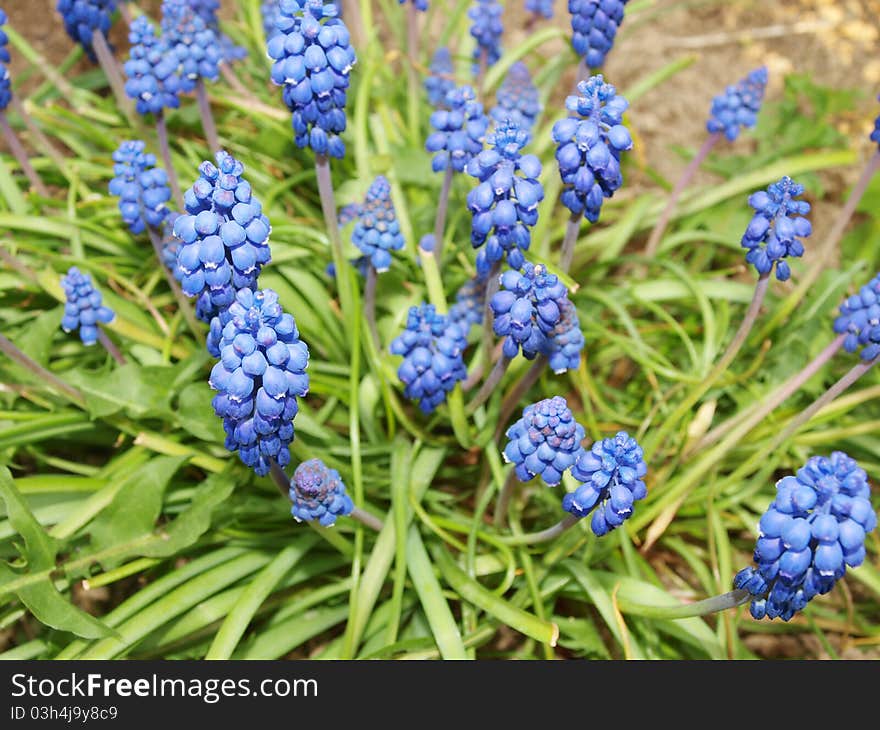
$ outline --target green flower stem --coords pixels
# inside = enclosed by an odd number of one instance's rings
[[[156,128],[160,152],[163,162],[172,190],[174,199],[176,202],[180,211],[184,211],[184,200],[179,181],[172,161],[168,136],[167,125],[164,114],[160,111],[156,116]]]
[[[158,232],[151,226],[147,226],[148,234],[159,264],[177,303],[178,308],[191,331],[199,339],[202,330],[196,317],[190,302],[183,292],[177,280],[164,264],[162,256],[162,244]]]
[[[508,367],[512,359],[502,355],[496,363],[480,390],[467,405],[467,413],[472,414],[482,405],[488,400],[500,382]]]
[[[676,184],[667,201],[666,205],[657,222],[652,230],[644,252],[645,258],[651,258],[657,253],[663,235],[680,197],[717,142],[721,139],[721,133],[717,132],[709,135],[683,172]]]
[[[70,400],[81,407],[85,406],[85,398],[79,390],[71,386],[21,351],[16,345],[0,333],[0,351],[26,369],[34,376],[44,381],[60,392],[67,396]]]
[[[117,346],[108,336],[104,330],[99,325],[97,339],[116,362],[121,366],[126,364],[126,360]]]
[[[550,361],[545,355],[539,353],[529,369],[503,399],[494,438],[497,442],[506,429],[506,425],[521,399],[538,380],[543,371]]]
[[[135,120],[132,102],[125,93],[124,84],[119,66],[116,61],[102,32],[97,29],[92,32],[91,41],[98,61],[104,72],[115,98],[119,109],[133,126],[137,126]]]
[[[409,62],[408,67],[408,120],[411,139],[415,145],[419,141],[420,133],[420,123],[419,114],[421,99],[417,69],[419,61],[419,40],[417,10],[414,3],[410,2],[407,5],[407,46]]]
[[[683,604],[676,606],[662,606],[638,604],[620,597],[618,599],[621,611],[628,614],[663,620],[699,617],[737,607],[748,602],[752,596],[747,590],[737,589],[723,594],[689,604]]]
[[[434,255],[438,264],[442,264],[442,251],[444,246],[445,230],[445,226],[454,171],[451,165],[447,165],[444,175],[436,216],[434,228]]]
[[[343,321],[350,321],[354,313],[352,307],[353,297],[351,289],[351,267],[345,257],[337,218],[335,198],[331,175],[329,159],[327,155],[319,154],[315,158],[317,181],[321,203],[322,211],[330,240],[340,298],[343,317]]]
[[[358,521],[367,527],[379,533],[383,529],[384,525],[383,521],[377,517],[358,507],[354,507],[353,511],[348,516]]]
[[[494,512],[494,525],[499,529],[503,527],[507,519],[507,514],[512,496],[517,484],[520,484],[515,469],[511,468],[498,495]]]
[[[727,369],[745,342],[758,316],[769,285],[769,273],[759,276],[751,303],[737,331],[725,352],[705,378],[701,381],[653,433],[650,441],[645,448],[645,460],[649,461],[680,421],[714,384]]]
[[[377,354],[381,352],[381,344],[376,321],[375,306],[376,295],[377,273],[376,269],[370,264],[367,271],[364,295],[364,311],[371,337]]]
[[[48,190],[34,169],[23,146],[9,124],[6,116],[4,112],[0,111],[0,129],[9,148],[34,190],[40,195],[44,197],[49,197],[50,195]]]
[[[581,219],[581,215],[572,213],[566,224],[565,234],[560,253],[559,267],[564,273],[568,273],[572,263],[575,247],[579,234]]]
[[[746,421],[756,426],[814,376],[841,348],[847,335],[842,333],[836,338],[812,361],[799,372],[780,385],[774,392],[755,402],[754,407],[750,410],[744,410],[729,419],[710,431],[700,440],[687,450],[686,455],[695,452],[700,451],[716,442],[728,433],[730,429]]]
[[[561,520],[552,526],[544,530],[538,532],[509,536],[501,538],[504,543],[511,546],[518,545],[532,545],[551,541],[581,521],[581,518],[569,514]]]
[[[213,157],[221,148],[216,125],[208,97],[204,80],[201,76],[198,80],[196,88],[196,94],[203,127],[210,149],[210,156]]]

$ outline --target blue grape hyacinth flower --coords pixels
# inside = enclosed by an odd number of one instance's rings
[[[109,184],[109,193],[120,198],[119,207],[123,220],[133,234],[140,234],[149,226],[155,229],[159,229],[171,212],[167,204],[171,197],[171,192],[167,175],[164,169],[156,167],[155,155],[145,152],[145,143],[141,141],[126,141],[113,153],[114,167],[114,177]]]
[[[446,96],[444,109],[438,109],[431,114],[430,122],[435,131],[426,140],[426,150],[434,154],[432,161],[432,169],[436,172],[445,171],[449,165],[455,172],[462,172],[471,158],[482,150],[485,136],[489,123],[488,117],[484,114],[482,105],[476,101],[474,90],[468,85],[452,89]]]
[[[12,61],[7,47],[8,43],[8,36],[3,27],[8,21],[8,17],[4,10],[0,7],[0,62],[8,64]]]
[[[409,1],[416,9],[416,10],[424,12],[428,10],[429,5],[428,0],[398,0],[399,4],[403,5]]]
[[[556,486],[561,482],[563,473],[573,466],[582,450],[582,442],[585,436],[584,429],[574,418],[563,397],[555,396],[530,405],[523,410],[522,417],[507,430],[508,441],[503,453],[505,461],[513,464],[519,481],[526,482],[538,475],[549,486]]]
[[[75,266],[69,269],[60,282],[66,298],[63,317],[61,323],[62,329],[68,333],[78,329],[81,341],[86,345],[93,345],[98,341],[98,323],[108,324],[114,320],[115,314],[112,310],[102,304],[102,296],[94,286],[89,274],[80,272]]]
[[[840,305],[840,313],[834,323],[834,331],[839,334],[846,334],[843,345],[845,350],[852,353],[860,349],[860,357],[867,362],[880,356],[880,274],[877,274],[871,281],[861,287],[859,293],[849,297]]]
[[[481,324],[483,320],[483,311],[488,278],[477,276],[466,281],[459,289],[456,294],[456,302],[450,307],[448,315],[450,320],[459,324],[462,328],[466,337],[472,326]]]
[[[552,19],[554,12],[554,0],[525,0],[525,10],[532,13],[536,16],[540,16],[546,19]]]
[[[877,518],[870,500],[870,489],[865,471],[850,457],[842,452],[834,452],[828,457],[814,456],[793,476],[787,476],[777,482],[775,498],[759,522],[759,535],[754,552],[755,566],[742,569],[734,578],[734,587],[748,591],[753,597],[749,610],[754,619],[777,618],[788,621],[817,595],[828,593],[845,574],[847,567],[857,567],[865,560],[865,536],[877,526]]]
[[[752,71],[735,85],[728,86],[724,93],[713,98],[707,128],[710,133],[723,133],[728,140],[732,141],[736,139],[741,129],[754,127],[757,121],[757,115],[761,107],[768,79],[767,67],[761,67]]]
[[[404,360],[398,369],[398,376],[405,387],[404,393],[407,398],[418,401],[419,408],[426,414],[430,414],[441,404],[446,401],[447,395],[467,374],[462,355],[467,345],[466,332],[458,323],[437,312],[432,304],[423,304],[409,309],[405,331],[392,341],[389,350],[392,354],[403,356]]]
[[[259,475],[267,475],[274,460],[283,468],[290,462],[289,446],[294,438],[294,419],[298,411],[297,398],[306,396],[309,388],[308,368],[309,350],[300,338],[293,316],[284,312],[274,291],[242,289],[237,292],[233,303],[211,321],[207,350],[214,356],[220,358],[211,371],[209,385],[218,392],[211,401],[216,414],[222,418],[226,437],[225,446],[230,451],[238,451],[241,460]]]
[[[476,46],[473,52],[473,74],[478,74],[483,63],[488,67],[494,65],[499,59],[501,55],[501,49],[500,40],[503,33],[503,26],[502,19],[503,8],[497,0],[474,0],[474,3],[468,11],[468,16],[471,20],[470,34],[476,41]]]
[[[228,63],[243,59],[247,56],[247,50],[241,46],[237,46],[232,39],[220,31],[218,12],[220,5],[220,0],[188,0],[193,9],[202,19],[208,28],[212,30],[218,38],[222,60]]]
[[[219,65],[222,59],[220,44],[217,35],[187,0],[163,0],[161,26],[164,51],[169,61],[176,61],[181,91],[189,92],[195,89],[200,78],[215,81],[219,78]]]
[[[233,302],[237,290],[245,288],[254,289],[262,266],[270,261],[269,238],[271,227],[259,201],[253,196],[250,184],[243,178],[244,166],[222,149],[216,156],[216,166],[207,160],[201,164],[199,178],[184,195],[186,213],[175,220],[174,233],[182,244],[179,250],[176,276],[181,282],[182,289],[188,296],[197,297],[197,316],[207,322]]]
[[[165,108],[178,108],[180,103],[181,80],[178,74],[178,65],[175,54],[169,53],[164,41],[155,36],[155,28],[146,16],[142,15],[135,19],[130,28],[129,39],[131,43],[130,56],[123,66],[126,77],[125,90],[128,97],[136,101],[136,111],[141,114],[160,114]]]
[[[81,44],[89,58],[94,61],[96,57],[92,42],[94,32],[100,32],[104,37],[108,35],[111,25],[111,19],[116,10],[116,0],[58,0],[56,7],[57,11],[61,14],[66,32],[76,42]]]
[[[572,45],[576,53],[583,58],[588,68],[598,68],[603,65],[607,54],[612,48],[618,28],[623,21],[627,0],[568,0],[568,10],[571,15],[572,37]]]
[[[0,112],[5,111],[12,99],[12,94],[11,79],[8,71],[4,65],[0,63]]]
[[[880,116],[879,114],[875,121],[874,129],[869,138],[878,144],[878,148],[880,148]],[[878,96],[878,101],[880,101],[880,96]]]
[[[391,252],[402,249],[405,243],[391,198],[391,189],[388,180],[383,176],[378,176],[370,186],[352,234],[352,242],[365,256],[369,257],[370,262],[377,272],[383,272],[389,269],[392,261]]]
[[[530,132],[542,110],[537,87],[533,83],[528,68],[523,62],[517,61],[511,66],[502,83],[496,93],[496,106],[490,110],[490,115],[497,125],[509,120],[515,123],[521,129],[526,132]]]
[[[280,7],[279,0],[264,0],[261,4],[260,8],[264,32],[266,37],[267,41],[280,32],[277,27],[278,19],[280,15]]]
[[[810,210],[810,203],[794,199],[804,193],[804,187],[796,183],[786,175],[778,181],[769,185],[766,191],[759,191],[749,196],[749,205],[756,211],[741,240],[742,247],[748,249],[746,260],[763,276],[769,275],[775,265],[776,278],[781,281],[789,280],[791,272],[785,258],[802,256],[804,249],[801,239],[810,236],[812,229],[809,220],[804,217]]]
[[[289,496],[292,502],[291,513],[297,522],[317,520],[324,527],[334,526],[337,517],[349,515],[354,509],[353,503],[346,491],[345,485],[337,470],[329,468],[319,459],[311,459],[300,464],[296,469],[290,483]]]
[[[513,358],[521,348],[524,358],[533,359],[547,347],[547,338],[561,320],[564,303],[567,299],[567,289],[554,274],[548,274],[544,265],[536,265],[526,262],[520,271],[508,270],[500,276],[501,290],[494,295],[490,303],[494,315],[493,328],[496,335],[504,338],[503,351],[504,357]]]
[[[283,87],[283,99],[291,113],[296,145],[302,148],[309,147],[317,154],[341,159],[345,153],[345,146],[340,136],[346,126],[346,92],[351,71],[357,60],[346,24],[339,18],[336,5],[322,3],[317,0],[280,0],[279,15],[276,26],[278,33],[268,40],[267,52],[273,63],[271,73],[272,82]]]
[[[455,82],[452,77],[454,73],[454,67],[451,53],[447,47],[441,46],[435,51],[429,68],[430,73],[423,83],[427,93],[429,102],[432,107],[442,107],[445,103],[446,95],[455,88]]]
[[[561,313],[560,320],[546,336],[546,341],[540,352],[547,357],[549,366],[555,374],[560,374],[570,370],[576,370],[579,366],[581,354],[584,346],[584,336],[580,326],[576,308],[570,300],[564,299],[560,307]]]
[[[476,263],[478,275],[486,276],[496,262],[506,255],[510,268],[519,269],[525,262],[524,253],[531,244],[531,229],[538,220],[538,205],[544,198],[543,187],[538,179],[541,173],[541,164],[536,156],[520,154],[530,137],[511,120],[506,120],[487,139],[489,147],[470,159],[466,167],[467,173],[480,181],[480,185],[470,191],[467,197],[467,205],[472,214],[471,242],[474,248],[479,248]]]
[[[595,535],[601,537],[620,525],[633,514],[634,502],[643,499],[648,492],[643,479],[647,472],[642,450],[638,442],[622,430],[612,438],[601,439],[593,444],[590,450],[581,453],[572,468],[571,474],[581,485],[573,492],[566,494],[562,502],[562,509],[581,519],[592,512],[591,529]]]
[[[610,198],[623,182],[620,165],[620,155],[633,147],[631,135],[622,122],[623,115],[628,106],[627,100],[617,94],[614,85],[605,83],[601,74],[578,83],[578,95],[568,96],[565,105],[571,116],[554,124],[552,131],[553,140],[557,145],[556,156],[564,188],[560,200],[575,216],[584,215],[592,224],[598,220],[604,198]]]

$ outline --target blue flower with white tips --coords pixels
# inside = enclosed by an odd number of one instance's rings
[[[847,298],[840,307],[840,314],[834,322],[834,331],[839,334],[847,334],[843,345],[846,352],[855,352],[861,348],[860,357],[867,362],[880,356],[880,273],[867,284],[861,287],[860,292]]]
[[[503,452],[505,461],[513,464],[519,481],[526,482],[538,475],[549,486],[555,486],[559,484],[565,471],[572,467],[582,450],[581,443],[585,436],[584,429],[574,418],[564,398],[556,396],[528,406],[523,410],[522,418],[512,425],[506,433],[509,440]]]
[[[434,107],[442,107],[445,103],[446,95],[455,88],[455,82],[452,77],[454,73],[454,67],[452,57],[448,48],[444,46],[438,48],[435,52],[429,69],[430,73],[424,83],[429,102]]]
[[[70,332],[78,329],[81,341],[86,345],[93,345],[98,341],[98,323],[108,324],[114,320],[115,314],[112,310],[102,304],[102,297],[93,284],[89,274],[80,272],[76,267],[71,267],[67,273],[61,280],[61,285],[66,297],[64,312],[61,325],[64,332]]]
[[[562,504],[564,510],[581,519],[592,513],[591,528],[595,535],[600,537],[619,526],[632,515],[634,502],[643,499],[648,492],[643,479],[647,472],[642,450],[636,441],[622,430],[612,438],[606,438],[594,443],[589,451],[582,451],[571,470],[572,476],[582,484],[575,491],[565,495]]]
[[[178,64],[174,55],[169,53],[162,40],[156,37],[154,27],[146,16],[142,15],[135,19],[130,28],[129,38],[131,45],[130,55],[123,68],[127,77],[125,88],[126,94],[136,102],[136,108],[139,114],[160,114],[165,108],[179,108],[179,94],[181,90],[181,80],[178,74]]]
[[[466,168],[467,173],[481,182],[467,195],[467,205],[473,216],[471,238],[473,248],[480,248],[476,262],[478,275],[487,275],[494,264],[506,254],[508,263],[514,269],[520,269],[525,261],[523,252],[529,249],[531,241],[531,229],[538,220],[538,205],[545,195],[539,179],[542,165],[535,155],[521,155],[521,150],[529,140],[528,134],[518,128],[515,122],[507,119],[488,138],[489,148],[482,151],[469,161]]]
[[[576,53],[583,58],[588,68],[598,68],[603,65],[607,54],[612,48],[618,28],[623,21],[627,0],[568,0],[568,7],[571,17],[571,24],[573,32],[572,45]]]
[[[345,485],[337,470],[329,468],[319,459],[311,459],[300,464],[296,469],[290,483],[289,496],[292,502],[291,514],[298,522],[317,520],[322,526],[329,527],[334,525],[338,517],[350,514],[354,508],[353,502],[347,494]]]
[[[554,4],[554,0],[525,0],[525,10],[532,13],[536,16],[540,16],[546,19],[552,19],[554,12],[553,6]]]
[[[499,59],[501,55],[501,49],[500,40],[503,33],[503,26],[502,19],[503,8],[497,0],[474,0],[474,4],[468,11],[468,16],[471,20],[470,34],[476,41],[476,46],[473,52],[473,70],[474,74],[478,73],[482,62],[487,66],[493,66]]]
[[[219,65],[222,59],[219,41],[217,35],[194,9],[188,0],[163,0],[161,27],[164,52],[169,60],[175,61],[182,91],[187,92],[194,90],[200,78],[215,81],[219,76]]]
[[[402,249],[405,242],[399,226],[392,201],[390,184],[384,176],[378,176],[370,186],[352,234],[352,242],[369,260],[378,273],[389,269],[392,261],[391,252]]]
[[[116,0],[58,0],[56,8],[61,15],[68,35],[76,42],[80,43],[91,60],[95,60],[96,55],[92,44],[94,32],[98,32],[107,37],[111,26],[111,18],[116,10]]]
[[[759,535],[754,552],[755,567],[746,567],[735,576],[734,586],[753,595],[749,611],[755,619],[778,618],[788,621],[817,595],[828,593],[845,574],[847,567],[857,567],[864,561],[866,536],[877,526],[877,518],[870,500],[870,490],[865,471],[851,458],[842,452],[833,452],[830,457],[814,456],[793,476],[787,476],[777,482],[775,499],[760,520]]]
[[[510,68],[504,80],[496,93],[496,106],[490,111],[490,115],[498,125],[508,120],[513,122],[521,129],[526,132],[530,132],[542,110],[537,87],[533,83],[527,66],[522,61],[517,61]]]
[[[309,147],[316,153],[342,159],[346,148],[340,136],[346,126],[345,106],[350,73],[356,62],[356,56],[346,24],[339,18],[336,4],[323,4],[318,0],[280,0],[279,15],[276,25],[277,33],[269,39],[267,46],[268,54],[273,62],[271,73],[272,82],[283,87],[283,98],[291,113],[296,145],[302,148]]]
[[[564,299],[561,305],[561,316],[559,321],[547,336],[545,344],[541,351],[548,359],[549,366],[557,375],[578,368],[582,351],[584,346],[584,337],[580,327],[579,320],[576,308],[569,299]]]
[[[448,394],[467,374],[463,359],[463,352],[467,345],[466,332],[458,323],[450,321],[447,316],[437,313],[433,305],[423,304],[418,307],[411,307],[408,314],[406,328],[391,344],[389,349],[392,354],[401,355],[404,359],[398,370],[398,376],[405,387],[404,393],[407,398],[418,401],[419,408],[428,415],[445,401]]]
[[[776,278],[782,282],[790,278],[790,268],[785,258],[802,256],[804,248],[801,238],[808,237],[812,231],[810,221],[804,217],[810,210],[810,205],[805,201],[794,199],[804,193],[804,187],[796,183],[786,175],[777,182],[769,185],[766,191],[759,191],[749,196],[749,205],[756,211],[741,240],[742,247],[748,249],[746,261],[754,266],[761,276],[769,275],[775,264],[776,268]]]
[[[757,115],[760,110],[768,78],[768,72],[765,66],[752,71],[735,85],[728,86],[723,94],[714,97],[706,129],[711,133],[723,133],[729,141],[735,140],[741,129],[754,127],[757,121]]]
[[[469,86],[455,88],[448,92],[445,99],[445,108],[436,110],[431,114],[430,122],[435,131],[426,140],[426,150],[434,154],[431,167],[435,172],[444,171],[449,165],[457,172],[462,172],[469,160],[483,149],[483,143],[489,122],[488,117],[484,114],[482,105],[476,101],[474,90]]]
[[[253,196],[250,184],[243,178],[244,166],[222,149],[216,156],[217,166],[206,160],[199,168],[200,177],[184,195],[186,213],[175,220],[174,233],[182,243],[178,253],[177,272],[183,290],[188,296],[197,297],[197,316],[206,321],[231,304],[238,289],[255,288],[262,266],[270,261],[269,238],[271,227],[259,201]]]
[[[598,220],[604,198],[610,198],[623,182],[620,165],[620,155],[633,147],[631,135],[622,122],[623,115],[628,106],[627,100],[617,94],[614,85],[605,83],[601,74],[578,83],[578,94],[566,98],[566,108],[572,115],[556,123],[552,130],[552,137],[557,146],[556,156],[564,188],[560,201],[576,216],[583,214],[593,224]]]
[[[208,351],[220,360],[212,368],[209,385],[219,393],[211,401],[216,414],[223,419],[227,450],[238,452],[242,461],[259,475],[267,475],[273,461],[284,467],[290,462],[289,446],[294,437],[294,419],[298,411],[297,398],[307,395],[309,387],[308,368],[309,348],[301,341],[293,316],[284,312],[274,291],[242,289],[237,292],[233,303],[212,320],[208,340]]]
[[[123,220],[133,234],[141,233],[149,226],[158,230],[170,213],[167,203],[172,198],[167,175],[164,169],[155,167],[156,159],[154,155],[145,152],[145,143],[141,141],[126,141],[113,153],[114,167],[114,176],[109,185],[109,193],[120,198],[119,207]]]

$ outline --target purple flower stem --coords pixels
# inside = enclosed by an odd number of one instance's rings
[[[119,365],[126,365],[126,360],[119,349],[102,328],[98,326],[98,340],[101,344]]]
[[[7,144],[33,189],[40,195],[44,197],[50,197],[50,193],[34,169],[23,146],[9,124],[5,114],[0,110],[0,128]]]
[[[496,363],[480,390],[468,404],[467,409],[467,414],[472,414],[482,405],[486,402],[495,390],[508,367],[511,359],[503,355]]]
[[[520,482],[516,474],[515,469],[511,469],[507,476],[497,499],[493,519],[495,527],[501,529],[504,525],[507,519],[507,514],[513,493],[516,487]]]
[[[370,264],[367,271],[364,294],[364,311],[370,333],[377,353],[381,353],[381,346],[376,319],[375,309],[377,277],[377,270]]]
[[[82,407],[85,403],[85,398],[79,390],[71,386],[59,378],[53,373],[25,354],[12,342],[0,333],[0,351],[29,371],[32,375],[49,384],[65,395],[73,402]]]
[[[125,93],[124,84],[119,66],[116,61],[102,32],[96,29],[92,34],[92,45],[99,63],[103,70],[116,100],[118,107],[134,126],[132,102]]]
[[[579,236],[581,220],[581,214],[573,214],[569,218],[566,224],[566,230],[560,253],[559,267],[562,272],[568,273],[573,260],[575,246]]]
[[[721,133],[717,132],[709,135],[683,172],[669,197],[660,217],[652,230],[644,252],[645,257],[652,257],[657,253],[663,235],[678,202],[682,194],[692,180],[696,173],[715,145],[721,138]]]
[[[367,527],[379,533],[383,529],[384,525],[382,520],[360,508],[355,506],[352,511],[348,516],[360,522]]]
[[[453,167],[448,163],[444,175],[440,196],[439,199],[434,228],[434,255],[439,267],[442,260],[442,252],[444,244],[445,226],[454,171]]]
[[[180,210],[184,210],[184,200],[176,172],[173,166],[168,138],[167,124],[163,113],[160,111],[156,116],[156,127],[159,147],[164,166],[167,173],[172,190],[174,198]]]
[[[547,542],[554,539],[578,523],[582,519],[570,514],[569,514],[561,520],[552,526],[542,531],[512,536],[502,537],[501,540],[505,545],[532,545]]]
[[[322,210],[330,240],[340,296],[342,313],[345,318],[353,316],[352,307],[352,294],[350,290],[351,280],[349,274],[350,265],[344,255],[336,210],[335,198],[328,156],[324,154],[317,154],[315,160],[317,181]]]
[[[778,387],[774,392],[758,401],[756,405],[761,406],[750,413],[748,409],[729,419],[710,431],[685,453],[688,454],[702,450],[718,441],[737,425],[746,422],[750,423],[749,430],[760,423],[771,413],[797,391],[817,373],[843,346],[847,334],[842,334],[837,337],[805,367]]]
[[[202,330],[194,313],[190,302],[183,292],[178,281],[174,277],[171,271],[164,265],[162,251],[162,243],[158,232],[151,226],[146,226],[152,246],[156,254],[157,259],[177,303],[180,311],[188,326],[194,335],[198,338]]]
[[[126,2],[118,2],[118,8],[121,16],[126,25],[130,27],[132,25],[133,19],[131,11]]]
[[[196,87],[196,94],[204,131],[210,148],[211,158],[221,149],[216,125],[208,97],[205,83],[203,78],[199,78]]]
[[[484,369],[487,369],[492,357],[492,345],[494,332],[493,325],[494,316],[491,307],[491,300],[499,290],[500,284],[500,276],[501,262],[497,261],[492,266],[489,272],[487,280],[485,296],[483,307],[483,334],[482,338],[483,352],[483,361]]]
[[[544,355],[539,353],[529,369],[504,398],[498,419],[498,423],[494,437],[496,443],[505,431],[507,422],[522,398],[537,381],[550,360]]]
[[[753,597],[748,591],[741,589],[736,589],[726,593],[696,602],[669,606],[647,605],[632,603],[628,601],[622,603],[622,609],[631,614],[650,618],[671,620],[698,617],[737,607],[746,603]]]
[[[13,96],[11,103],[12,107],[21,118],[27,129],[43,152],[48,156],[61,171],[65,166],[65,157],[46,136],[35,122],[33,118],[26,110],[23,103],[17,96]]]
[[[283,469],[274,459],[271,459],[270,464],[270,476],[273,482],[279,489],[284,497],[289,499],[290,481]]]

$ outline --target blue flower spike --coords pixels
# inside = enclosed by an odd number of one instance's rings
[[[767,67],[761,67],[752,71],[735,85],[728,86],[723,94],[713,97],[707,129],[711,134],[722,133],[730,141],[736,140],[742,128],[750,128],[755,126],[765,92],[768,79]]]
[[[309,349],[301,340],[293,316],[284,312],[274,291],[241,289],[236,294],[232,304],[211,321],[208,343],[209,354],[220,359],[212,369],[208,384],[219,393],[211,401],[216,414],[222,418],[226,437],[225,446],[230,451],[238,451],[241,460],[259,475],[267,475],[274,460],[282,467],[290,463],[289,445],[294,438],[294,419],[298,411],[297,398],[307,395],[309,387],[308,369]]]
[[[318,0],[280,0],[277,33],[268,40],[267,49],[272,62],[271,77],[275,84],[283,87],[283,100],[292,114],[292,123],[297,147],[310,147],[316,154],[339,158],[345,157],[345,145],[340,136],[346,127],[345,109],[351,71],[357,60],[346,25],[338,16],[337,5],[323,4]]]
[[[633,147],[631,135],[621,120],[628,106],[627,100],[617,94],[614,85],[605,83],[601,74],[578,83],[578,95],[569,96],[566,101],[569,117],[556,123],[552,130],[552,138],[557,145],[556,156],[564,188],[561,197],[562,203],[576,216],[582,215],[593,223],[598,221],[603,200],[611,197],[623,182],[620,164],[621,153]]]
[[[584,429],[574,418],[564,398],[557,396],[527,406],[523,411],[522,418],[513,424],[506,433],[509,440],[503,452],[505,461],[513,464],[518,480],[527,482],[539,475],[547,486],[556,486],[561,482],[563,474],[575,464],[583,449],[581,444],[585,436]]]
[[[814,456],[793,476],[787,476],[776,483],[776,497],[759,521],[759,535],[753,555],[755,566],[742,569],[734,578],[734,587],[751,593],[750,613],[755,619],[778,618],[788,621],[817,595],[828,593],[845,574],[847,567],[855,568],[865,560],[865,537],[877,526],[877,518],[870,500],[870,490],[865,471],[850,457],[842,452],[833,452],[830,457]]]
[[[579,518],[587,517],[592,512],[591,529],[596,536],[601,537],[620,525],[633,514],[635,502],[644,498],[648,492],[644,480],[647,470],[640,445],[625,432],[621,431],[611,438],[602,439],[594,443],[589,451],[582,451],[571,470],[572,475],[581,485],[574,491],[565,495],[562,502],[563,510]]]
[[[462,327],[466,336],[472,326],[482,324],[483,318],[485,296],[488,278],[477,276],[466,281],[459,289],[456,294],[456,301],[449,309],[448,318]]]
[[[834,332],[846,335],[843,345],[846,351],[852,353],[860,350],[860,358],[868,362],[880,356],[880,274],[877,274],[869,283],[861,287],[860,292],[849,297],[840,305],[840,313],[834,323]]]
[[[57,11],[61,14],[66,31],[71,38],[82,45],[89,58],[94,61],[96,56],[93,46],[93,34],[97,31],[106,37],[110,31],[112,15],[116,12],[116,0],[58,0],[56,7]]]
[[[220,31],[218,12],[220,5],[220,0],[188,0],[193,9],[202,19],[207,27],[214,32],[218,39],[220,46],[221,57],[224,62],[231,63],[237,60],[241,60],[247,56],[247,52],[245,48],[236,45],[233,40]]]
[[[428,10],[429,6],[428,0],[398,0],[399,4],[403,5],[408,3],[414,6],[417,11],[425,12]]]
[[[576,308],[570,300],[566,299],[562,303],[560,320],[546,337],[546,343],[541,351],[548,359],[549,366],[555,374],[561,374],[569,370],[575,370],[579,367],[581,355],[585,342],[583,333],[580,327],[579,320]]]
[[[389,269],[392,261],[391,252],[402,249],[405,243],[391,198],[391,189],[388,180],[383,176],[378,176],[370,186],[352,234],[352,242],[365,256],[369,257],[370,262],[377,272],[383,272]]]
[[[583,58],[587,67],[594,69],[603,66],[606,56],[613,46],[618,28],[623,21],[627,0],[568,0],[568,8],[571,15],[572,37],[572,45],[576,53]]]
[[[524,253],[531,244],[531,229],[538,220],[538,205],[544,198],[543,188],[538,179],[541,173],[541,164],[536,156],[520,154],[530,137],[510,119],[500,125],[487,139],[489,147],[472,158],[466,166],[467,173],[481,182],[467,195],[467,205],[473,216],[471,238],[472,246],[479,249],[476,262],[478,275],[486,276],[494,264],[506,256],[511,269],[520,269],[525,262]]]
[[[280,7],[279,0],[264,0],[261,4],[260,8],[264,32],[267,41],[271,39],[280,32],[277,27],[277,23],[280,16]]]
[[[3,27],[8,21],[8,17],[4,10],[0,7],[0,63],[8,64],[12,61],[7,47],[8,43],[8,36]]]
[[[338,517],[350,515],[354,508],[353,503],[346,491],[345,485],[338,471],[328,467],[319,459],[311,459],[298,465],[290,482],[289,496],[292,502],[291,513],[297,522],[317,520],[321,526],[328,527],[333,526]]]
[[[10,75],[6,67],[0,62],[0,112],[4,112],[12,100],[12,88]]]
[[[191,297],[197,297],[197,316],[207,322],[233,302],[237,289],[254,289],[262,266],[270,261],[269,238],[271,227],[259,201],[253,196],[250,184],[243,178],[244,166],[222,149],[216,156],[216,166],[207,160],[199,167],[200,177],[185,194],[186,213],[175,221],[174,234],[183,244],[179,248],[176,274],[185,293]]]
[[[215,81],[219,78],[219,65],[222,60],[219,40],[217,35],[191,5],[189,0],[163,0],[161,26],[164,51],[168,58],[176,62],[182,92],[194,91],[200,79]]]
[[[810,210],[810,203],[795,198],[803,194],[805,188],[786,176],[769,185],[766,191],[759,191],[749,196],[749,205],[756,211],[741,240],[742,247],[748,249],[746,261],[754,266],[761,276],[770,275],[775,263],[776,278],[780,281],[789,280],[791,272],[789,264],[783,259],[800,257],[805,252],[801,239],[810,236],[812,229],[809,220],[804,217]]]
[[[430,105],[436,108],[442,107],[445,103],[446,95],[456,87],[453,79],[454,67],[451,53],[447,47],[443,46],[436,49],[429,68],[430,72],[424,83]]]
[[[502,20],[503,8],[497,0],[475,0],[468,12],[468,16],[471,20],[470,34],[476,41],[476,46],[473,52],[473,59],[474,63],[472,69],[475,76],[479,74],[483,68],[492,66],[499,60],[502,52],[500,41],[503,31],[503,25]]]
[[[473,88],[469,86],[462,86],[453,89],[447,93],[443,109],[438,109],[431,114],[430,122],[435,131],[426,140],[426,151],[433,153],[432,168],[435,172],[445,171],[449,165],[455,172],[463,172],[468,161],[482,150],[485,136],[489,123],[488,117],[484,114],[482,105],[477,101]]]
[[[135,101],[137,112],[141,114],[159,114],[165,109],[178,108],[180,104],[179,97],[182,85],[175,54],[169,53],[163,40],[156,36],[154,26],[144,14],[135,19],[130,28],[129,39],[131,44],[130,55],[123,68],[126,76],[125,89],[127,96]]]
[[[405,387],[404,393],[407,398],[418,401],[419,408],[426,414],[430,414],[441,404],[446,401],[447,395],[459,381],[464,380],[467,374],[462,355],[467,345],[466,331],[460,324],[437,312],[432,304],[423,304],[409,309],[405,330],[391,343],[389,349],[392,354],[401,355],[404,359],[398,370],[398,376]]]
[[[102,304],[102,296],[94,286],[89,274],[80,272],[77,267],[71,267],[67,273],[61,280],[61,285],[66,297],[64,312],[61,324],[63,331],[68,332],[78,330],[81,341],[86,345],[94,345],[98,338],[98,327],[100,323],[107,324],[113,321],[115,314],[112,310]]]
[[[167,204],[171,197],[171,192],[167,175],[164,169],[156,167],[155,155],[145,152],[145,143],[141,141],[126,141],[113,153],[114,167],[114,176],[109,185],[109,193],[120,198],[119,207],[123,220],[133,234],[141,234],[149,226],[157,230],[162,226],[171,212]]]
[[[525,10],[534,14],[535,17],[542,17],[545,19],[551,19],[554,14],[554,0],[525,0]]]
[[[513,122],[523,131],[530,132],[542,110],[537,87],[533,83],[527,66],[522,61],[517,61],[510,68],[504,80],[496,92],[496,106],[491,109],[490,115],[497,125],[509,120]]]

